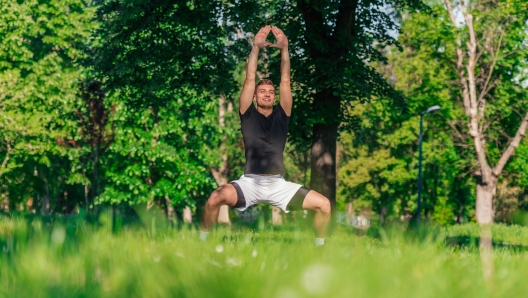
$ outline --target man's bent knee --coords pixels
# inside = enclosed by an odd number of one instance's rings
[[[226,205],[231,206],[235,205],[237,200],[237,196],[236,191],[232,185],[228,184],[227,184],[220,187],[211,193],[211,194],[207,202],[208,205],[217,207],[218,206]]]
[[[329,199],[325,197],[324,197],[323,201],[319,209],[321,210],[319,211],[325,214],[330,214],[331,212],[331,204]]]
[[[330,214],[331,212],[331,204],[329,200],[325,197],[321,195],[317,200],[317,202],[318,203],[314,204],[313,210],[320,213],[326,214]]]
[[[331,210],[331,204],[328,198],[327,198],[321,194],[312,190],[307,195],[303,203],[303,209],[308,209],[325,214],[330,214]]]

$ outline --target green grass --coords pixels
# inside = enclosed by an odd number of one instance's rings
[[[413,237],[399,229],[381,230],[379,238],[361,237],[344,227],[335,229],[323,248],[314,248],[312,232],[292,225],[276,229],[269,227],[255,231],[236,225],[230,229],[219,228],[212,232],[207,242],[198,242],[198,231],[191,227],[168,229],[145,227],[124,228],[115,235],[104,221],[98,228],[80,221],[47,225],[38,220],[11,219],[3,218],[0,222],[0,296],[7,297],[421,297],[519,297],[528,292],[526,273],[528,266],[528,253],[502,248],[494,250],[494,278],[488,284],[484,281],[478,248],[472,247],[453,247],[445,245],[442,235],[455,233],[456,228],[437,234],[431,233],[421,237]],[[528,233],[522,229],[523,235],[518,239],[526,239]],[[464,231],[474,231],[473,227],[467,226]],[[499,227],[507,232],[509,227]]]
[[[495,243],[507,245],[528,246],[528,227],[515,225],[496,224],[492,226],[492,234]],[[457,225],[449,227],[444,229],[444,233],[448,236],[453,236],[475,238],[479,237],[480,230],[478,224],[467,224],[465,225]]]

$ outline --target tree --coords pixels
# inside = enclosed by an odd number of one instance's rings
[[[220,146],[221,157],[220,166],[217,168],[213,168],[212,172],[218,186],[221,186],[228,183],[228,177],[229,167],[227,150],[226,146],[228,134],[224,134],[222,138]],[[225,129],[226,125],[225,120],[226,113],[233,113],[233,104],[231,101],[227,101],[224,95],[219,96],[218,116],[220,129]],[[225,205],[220,207],[218,218],[218,222],[221,223],[230,225],[231,223],[229,216],[229,206]]]
[[[168,106],[156,110],[152,108],[136,110],[116,101],[116,110],[110,121],[114,128],[114,141],[109,147],[102,161],[105,169],[106,181],[104,189],[99,198],[99,203],[104,202],[115,204],[126,202],[131,205],[153,202],[158,202],[170,212],[171,207],[180,204],[194,208],[197,198],[204,196],[212,186],[213,179],[208,175],[206,165],[209,160],[207,143],[202,140],[210,138],[213,131],[208,131],[208,126],[203,124],[201,119],[193,117],[181,118],[181,114],[173,113],[181,110],[188,98],[181,98],[175,101],[171,101]]]
[[[209,170],[221,162],[212,148],[219,148],[222,140],[215,113],[218,96],[230,97],[236,85],[232,77],[224,74],[233,72],[238,64],[233,55],[226,51],[228,35],[220,22],[222,3],[215,1],[172,3],[168,1],[137,1],[124,3],[119,1],[102,1],[99,17],[103,25],[98,33],[101,44],[86,63],[94,65],[94,75],[107,92],[111,102],[116,108],[115,116],[110,120],[115,127],[115,141],[109,148],[104,161],[107,178],[105,189],[100,198],[101,202],[138,204],[153,201],[166,205],[169,215],[172,206],[194,208],[214,186],[214,180]]]
[[[76,123],[68,116],[74,112],[77,101],[78,82],[82,79],[83,69],[78,63],[83,54],[83,49],[97,24],[91,21],[96,10],[80,0],[54,1],[12,1],[0,1],[0,32],[2,36],[0,46],[0,133],[2,141],[0,151],[4,156],[0,173],[2,177],[3,192],[10,199],[13,206],[28,198],[34,202],[33,207],[40,202],[42,214],[49,214],[55,204],[60,206],[59,199],[63,196],[66,181],[63,177],[69,173],[70,165],[65,149],[58,144],[61,138],[67,138],[76,132]]]
[[[457,54],[452,61],[458,77],[458,97],[463,105],[466,123],[469,131],[463,136],[465,140],[473,142],[476,158],[475,176],[477,180],[477,196],[476,207],[477,219],[480,224],[491,224],[493,220],[493,196],[496,191],[497,183],[507,162],[512,156],[525,134],[528,123],[528,112],[526,108],[528,101],[528,96],[521,83],[525,77],[527,44],[526,21],[528,17],[525,4],[518,1],[509,1],[460,2],[454,3],[466,21],[461,24],[457,17],[451,2],[446,0],[444,2],[451,24],[446,26],[451,38],[449,49]]]

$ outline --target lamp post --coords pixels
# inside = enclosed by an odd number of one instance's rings
[[[441,109],[440,106],[436,105],[431,107],[430,107],[425,111],[420,113],[420,123],[419,142],[418,147],[419,145],[419,153],[418,176],[418,184],[417,207],[417,215],[416,220],[417,226],[419,225],[420,221],[421,205],[422,179],[422,151],[423,129],[423,119],[425,114],[432,113],[439,111]]]

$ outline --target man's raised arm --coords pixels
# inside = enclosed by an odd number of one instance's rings
[[[250,53],[246,67],[246,76],[242,91],[240,97],[240,113],[243,115],[252,103],[255,90],[255,83],[257,68],[258,60],[258,56],[260,48],[270,45],[270,43],[266,43],[266,38],[272,28],[269,26],[265,26],[259,30],[259,31],[255,36],[254,44],[251,53]]]
[[[281,77],[279,93],[280,99],[280,104],[288,116],[292,115],[291,114],[292,106],[293,102],[292,98],[290,78],[290,59],[288,49],[288,40],[282,30],[272,25],[271,30],[276,39],[277,43],[269,46],[274,47],[281,49]]]

